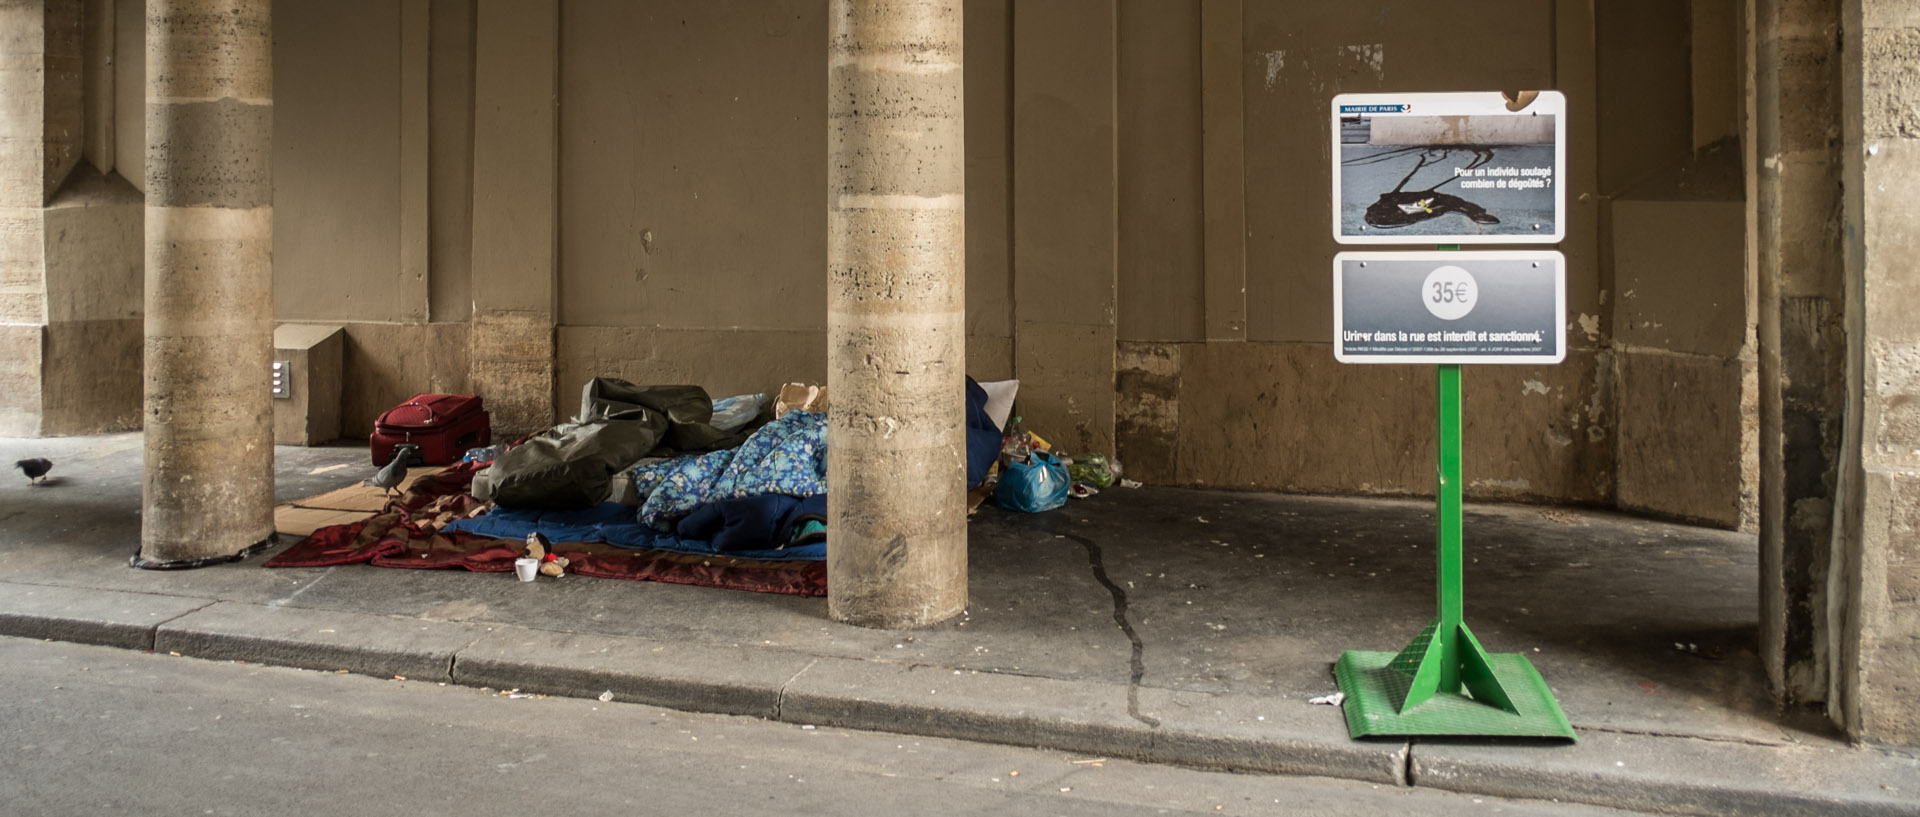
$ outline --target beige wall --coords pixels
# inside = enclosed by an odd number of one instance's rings
[[[561,411],[586,377],[613,373],[641,382],[694,382],[718,393],[775,388],[787,380],[823,380],[825,365],[825,4],[819,0],[731,3],[570,0],[561,7],[560,209],[559,336]],[[987,351],[977,362],[981,377],[1008,376],[1004,339],[1009,335],[1008,180],[1006,2],[968,3],[969,28],[989,34],[968,43],[969,233],[969,330]]]
[[[1249,339],[1326,344],[1331,336],[1331,259],[1337,247],[1331,238],[1329,192],[1331,188],[1327,105],[1333,93],[1389,91],[1449,91],[1556,87],[1552,5],[1540,2],[1489,0],[1441,5],[1393,3],[1308,4],[1271,0],[1249,0],[1245,7],[1245,33],[1249,255],[1247,269]],[[1570,316],[1595,299],[1595,281],[1569,276]]]
[[[1576,3],[1478,0],[1465,10],[1389,4],[1300,4],[1271,0],[1081,0],[1070,6],[1024,8],[1003,0],[967,4],[969,370],[981,378],[1023,377],[1029,413],[1069,444],[1116,448],[1155,481],[1343,492],[1428,493],[1432,476],[1421,460],[1433,391],[1426,367],[1338,366],[1331,360],[1326,99],[1337,92],[1558,87],[1573,99],[1568,362],[1559,368],[1485,367],[1469,374],[1470,496],[1614,503],[1618,468],[1639,475],[1632,490],[1657,496],[1668,479],[1716,485],[1708,505],[1740,491],[1737,464],[1706,475],[1663,471],[1643,455],[1673,442],[1621,439],[1622,429],[1657,429],[1672,405],[1693,407],[1681,461],[1738,459],[1742,371],[1736,361],[1745,329],[1739,260],[1718,243],[1663,262],[1658,207],[1603,212],[1600,177],[1645,179],[1691,154],[1693,137],[1719,127],[1725,105],[1696,117],[1688,102],[1730,75],[1689,63],[1687,14],[1725,17],[1712,0],[1681,7],[1678,32],[1617,32],[1618,18]],[[582,380],[604,373],[649,382],[693,382],[723,394],[824,377],[824,0],[736,2],[564,0],[559,5],[554,353],[556,415],[565,417]],[[471,0],[414,0],[425,8],[360,0],[351,15],[328,3],[278,3],[277,302],[281,319],[343,322],[350,327],[348,366],[376,359],[389,336],[442,349],[349,381],[348,421],[434,383],[464,383],[469,356],[409,325],[467,319],[473,298],[473,141],[476,14]],[[1680,371],[1701,385],[1704,402],[1621,391]],[[1635,347],[1695,357],[1619,359],[1615,331],[1656,321],[1673,338],[1636,336]],[[1621,97],[1623,82],[1679,65],[1678,96]],[[1650,135],[1605,125],[1602,103],[1661,119]],[[1652,300],[1625,301],[1615,276],[1643,277],[1636,299],[1659,290],[1662,315],[1640,315]],[[413,195],[425,195],[428,228],[408,227]],[[1675,278],[1661,264],[1733,273]],[[422,245],[428,282],[407,280]],[[1725,522],[1729,514],[1648,509]],[[426,116],[409,114],[424,89]]]
[[[1618,412],[1616,502],[1622,509],[1752,530],[1758,523],[1758,366],[1755,344],[1754,285],[1746,257],[1747,223],[1742,152],[1728,127],[1741,103],[1742,56],[1732,45],[1738,35],[1735,0],[1700,0],[1683,4],[1633,1],[1599,8],[1596,25],[1607,43],[1598,60],[1599,100],[1606,110],[1623,112],[1601,120],[1599,153],[1603,202],[1604,270]]]
[[[276,317],[285,320],[392,321],[423,318],[424,302],[416,302],[401,276],[400,45],[402,4],[387,0],[308,1],[275,3],[274,272]]]
[[[432,0],[429,10],[428,161],[430,179],[428,192],[429,222],[429,313],[432,321],[466,321],[472,313],[472,208],[475,0]]]
[[[1195,341],[1205,339],[1202,126],[1199,4],[1141,0],[1121,0],[1118,14],[1119,208],[1119,337],[1132,340]]]
[[[561,324],[576,326],[647,326],[675,329],[748,328],[760,331],[824,328],[825,188],[825,16],[820,2],[710,3],[697,1],[638,3],[615,0],[573,0],[562,7],[560,139]]]
[[[1327,105],[1333,94],[1387,90],[1440,91],[1559,87],[1575,97],[1592,95],[1563,63],[1584,57],[1563,47],[1552,3],[1478,2],[1466,7],[1204,0],[1200,3],[1120,3],[1120,358],[1116,412],[1120,455],[1154,481],[1311,491],[1416,494],[1432,491],[1433,374],[1430,366],[1339,366],[1331,354],[1331,257]],[[1560,368],[1478,366],[1467,376],[1469,495],[1481,498],[1532,498],[1607,503],[1613,495],[1611,371],[1600,315],[1600,268],[1592,251],[1598,226],[1590,210],[1576,209],[1569,221],[1570,356]],[[1204,40],[1208,56],[1238,70],[1239,92],[1201,108]],[[1200,201],[1212,185],[1244,206],[1244,224],[1208,220]],[[1214,169],[1243,167],[1240,189],[1221,182]],[[1590,173],[1593,156],[1575,153],[1574,181]],[[1221,138],[1208,129],[1237,126],[1241,132]],[[1592,144],[1575,121],[1575,145]]]

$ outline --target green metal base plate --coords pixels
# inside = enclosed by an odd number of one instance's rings
[[[1517,712],[1509,712],[1457,693],[1439,693],[1405,713],[1398,711],[1412,683],[1412,676],[1389,666],[1400,653],[1390,652],[1346,651],[1336,664],[1336,677],[1344,696],[1343,707],[1351,737],[1420,735],[1443,736],[1547,737],[1577,740],[1571,726],[1540,674],[1522,654],[1490,654],[1488,664]]]

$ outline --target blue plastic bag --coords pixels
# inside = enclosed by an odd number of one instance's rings
[[[1034,513],[1050,510],[1064,505],[1068,495],[1069,481],[1067,468],[1049,452],[1036,450],[1031,453],[1029,462],[1014,462],[1001,477],[995,488],[995,500],[1000,506],[1011,510]]]

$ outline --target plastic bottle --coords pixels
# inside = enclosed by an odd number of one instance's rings
[[[1014,416],[1008,423],[1003,431],[1003,435],[999,461],[1001,470],[1004,474],[1013,463],[1024,463],[1028,461],[1030,452],[1030,445],[1022,416]]]

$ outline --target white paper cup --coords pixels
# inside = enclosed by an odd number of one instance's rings
[[[515,560],[515,571],[520,581],[525,582],[532,582],[537,578],[540,561],[530,557],[522,557]]]

